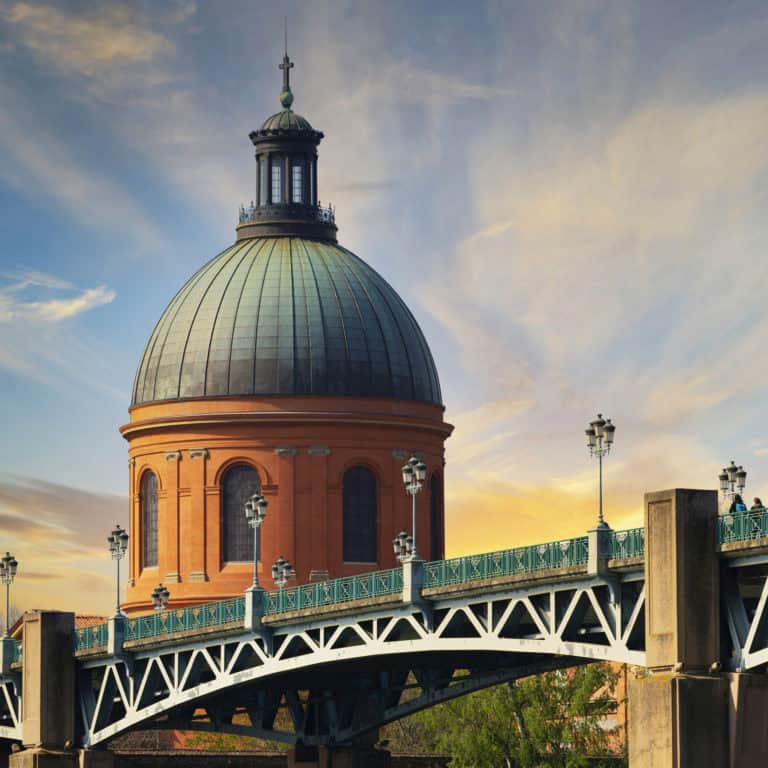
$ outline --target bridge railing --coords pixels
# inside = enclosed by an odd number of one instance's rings
[[[98,648],[106,647],[108,642],[108,623],[103,623],[95,625],[82,627],[75,629],[74,642],[74,651],[92,650]]]
[[[427,562],[424,566],[424,587],[437,587],[485,579],[521,574],[585,564],[588,558],[587,536],[559,541],[443,560]]]
[[[609,536],[609,559],[626,559],[644,556],[645,539],[643,526],[635,528],[615,531],[611,530]]]
[[[139,640],[158,636],[199,629],[205,629],[244,621],[245,613],[245,597],[237,597],[188,607],[182,609],[159,611],[153,614],[129,619],[125,622],[125,641]]]
[[[315,608],[382,596],[400,594],[403,588],[403,576],[401,567],[366,573],[354,576],[340,578],[269,591],[265,592],[264,615],[274,615],[291,611]]]
[[[717,541],[719,545],[768,537],[768,508],[759,508],[740,513],[720,515],[717,520]]]

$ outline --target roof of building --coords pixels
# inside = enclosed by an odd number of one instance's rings
[[[265,120],[258,131],[262,132],[285,131],[315,131],[307,119],[288,108],[286,108],[274,114]]]
[[[436,367],[424,337],[414,317],[392,287],[366,263],[336,243],[291,237],[242,239],[207,263],[186,283],[164,311],[147,344],[136,375],[132,405],[172,399],[246,395],[323,395],[383,397],[441,404],[441,394]]]

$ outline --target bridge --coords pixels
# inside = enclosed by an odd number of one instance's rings
[[[333,751],[360,742],[384,724],[440,702],[517,677],[598,660],[628,663],[637,670],[629,688],[631,768],[654,765],[761,766],[767,755],[765,716],[768,692],[768,510],[718,517],[716,492],[676,490],[646,495],[645,527],[621,531],[599,526],[583,537],[433,562],[408,561],[398,568],[276,590],[249,590],[241,597],[76,629],[72,613],[30,612],[24,616],[23,643],[5,639],[0,650],[0,737],[28,747],[12,756],[19,763],[36,752],[77,747],[92,761],[104,759],[107,742],[123,732],[151,727],[238,733]]]

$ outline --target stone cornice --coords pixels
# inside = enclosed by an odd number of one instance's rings
[[[404,415],[395,415],[380,413],[363,413],[343,411],[240,411],[228,412],[178,415],[152,418],[129,423],[120,427],[121,434],[127,439],[137,434],[167,429],[179,429],[193,426],[253,423],[267,425],[300,424],[314,423],[318,424],[379,426],[383,427],[415,429],[435,433],[447,438],[453,430],[453,426],[445,422]]]

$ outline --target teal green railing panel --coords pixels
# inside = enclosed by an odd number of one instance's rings
[[[768,509],[760,508],[741,513],[719,515],[717,522],[717,541],[719,545],[736,542],[746,541],[768,537]]]
[[[153,614],[129,619],[125,621],[125,640],[130,641],[143,639],[185,631],[209,628],[243,621],[245,614],[245,597],[237,597],[224,600],[173,610],[159,611]]]
[[[74,651],[89,650],[106,647],[108,642],[108,623],[103,623],[97,625],[82,627],[75,630],[74,641]]]
[[[386,570],[376,571],[349,577],[346,577],[265,592],[264,615],[273,615],[293,611],[343,603],[386,595],[400,594],[403,588],[402,567]]]
[[[424,568],[424,587],[436,587],[544,570],[557,569],[570,566],[586,564],[588,553],[587,537],[576,538],[542,544],[425,563]]]
[[[644,527],[615,531],[610,531],[609,546],[609,559],[625,559],[639,557],[643,557],[645,545],[644,536]]]

